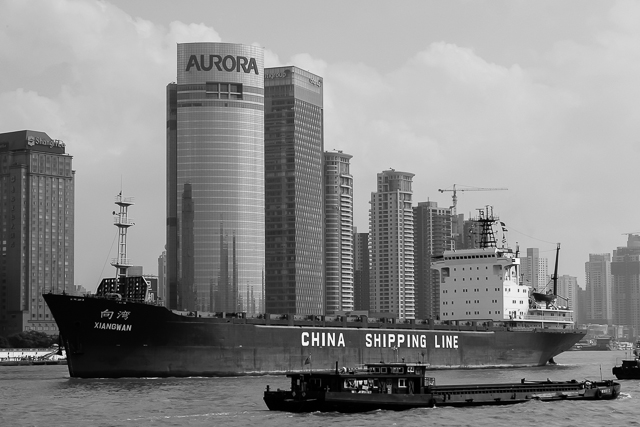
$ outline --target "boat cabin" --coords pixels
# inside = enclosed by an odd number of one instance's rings
[[[317,391],[321,390],[335,392],[405,394],[420,394],[430,387],[435,385],[435,378],[427,376],[427,365],[418,363],[381,362],[379,363],[369,363],[358,369],[337,368],[337,363],[335,372],[322,373],[316,372],[288,374],[291,379],[291,391],[298,393],[305,393],[309,391]]]

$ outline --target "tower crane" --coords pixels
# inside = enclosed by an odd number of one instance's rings
[[[442,193],[447,192],[453,192],[452,198],[453,202],[452,209],[454,217],[457,215],[457,191],[490,191],[509,190],[506,188],[480,188],[476,187],[460,188],[456,188],[456,184],[453,184],[453,189],[438,189],[438,191]]]

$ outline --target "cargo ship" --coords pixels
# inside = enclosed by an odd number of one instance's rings
[[[151,297],[145,277],[127,276],[126,229],[132,225],[127,216],[127,209],[132,203],[117,195],[116,204],[121,207],[114,224],[120,228],[119,258],[112,263],[116,268],[116,277],[103,279],[94,295],[81,296],[51,293],[43,295],[59,328],[70,376],[82,378],[225,376],[272,374],[298,372],[306,369],[331,370],[336,361],[345,367],[383,361],[422,363],[430,369],[503,367],[544,365],[579,341],[588,332],[574,327],[572,311],[548,301],[535,301],[529,287],[519,283],[519,258],[512,250],[486,244],[479,248],[445,252],[433,265],[440,277],[440,318],[423,320],[349,314],[328,316],[319,315],[222,313],[174,310],[160,305]],[[485,220],[482,227],[487,227],[495,219]]]

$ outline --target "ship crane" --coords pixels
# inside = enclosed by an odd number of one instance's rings
[[[508,190],[508,188],[482,188],[476,187],[460,188],[456,188],[456,184],[453,184],[453,189],[438,189],[438,191],[442,193],[447,192],[453,192],[452,199],[453,203],[452,208],[452,213],[454,217],[457,215],[457,191],[493,191]]]

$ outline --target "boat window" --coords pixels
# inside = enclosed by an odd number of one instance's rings
[[[322,382],[320,378],[311,378],[309,385],[310,389],[315,390],[321,390],[322,388]]]
[[[344,382],[344,388],[348,388],[352,389],[356,387],[356,384],[354,379],[345,379]]]

